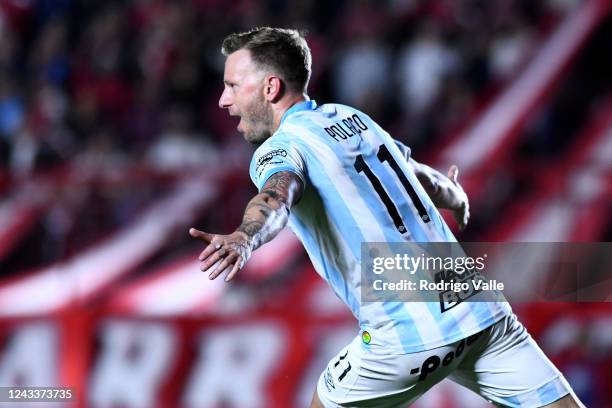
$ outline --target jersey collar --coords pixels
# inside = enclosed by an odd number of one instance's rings
[[[280,124],[281,123],[282,124],[285,119],[290,115],[297,112],[301,111],[312,110],[316,109],[317,107],[316,101],[312,100],[308,100],[295,104],[285,112],[281,118]]]

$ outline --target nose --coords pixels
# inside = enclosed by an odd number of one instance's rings
[[[219,100],[218,104],[220,108],[225,109],[229,108],[231,104],[231,99],[228,91],[226,87],[222,93]]]

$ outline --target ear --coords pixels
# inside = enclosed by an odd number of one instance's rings
[[[270,75],[265,76],[264,95],[265,99],[271,102],[275,102],[281,97],[282,93],[282,89],[283,85],[282,82],[278,76]]]

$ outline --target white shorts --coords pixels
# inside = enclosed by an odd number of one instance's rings
[[[448,378],[470,389],[494,404],[511,407],[540,407],[553,402],[572,392],[571,388],[560,372],[544,354],[513,313],[483,331],[458,342],[422,352],[406,354],[375,354],[367,351],[362,345],[361,335],[357,337],[334,357],[320,376],[317,386],[318,395],[324,407],[405,407],[414,401],[442,379]]]

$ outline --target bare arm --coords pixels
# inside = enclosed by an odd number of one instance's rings
[[[470,216],[469,209],[469,202],[466,194],[457,179],[458,175],[458,168],[454,165],[449,168],[447,176],[428,166],[411,159],[408,161],[412,166],[418,179],[432,200],[436,207],[452,210],[461,230],[463,230],[467,224]]]
[[[283,171],[274,174],[267,180],[260,193],[254,196],[247,205],[242,222],[235,232],[228,235],[211,234],[191,228],[189,232],[192,237],[199,239],[208,244],[199,256],[201,270],[206,271],[216,263],[221,261],[209,275],[209,279],[214,279],[226,269],[231,269],[224,280],[230,281],[243,266],[253,251],[274,238],[286,225],[291,207],[298,202],[303,191],[303,184],[297,175],[291,172]]]

